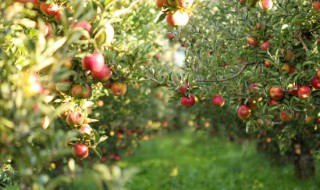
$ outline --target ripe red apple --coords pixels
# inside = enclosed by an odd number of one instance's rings
[[[39,0],[15,0],[15,2],[26,3],[33,3],[31,4],[36,5],[40,4]]]
[[[314,1],[312,4],[314,9],[317,13],[320,13],[320,1]]]
[[[174,34],[170,33],[167,34],[167,35],[169,39],[169,40],[173,40],[175,38]]]
[[[80,84],[76,84],[72,86],[71,91],[71,95],[76,98],[90,98],[92,94],[91,91],[91,87],[87,84],[84,85],[86,86],[81,86]]]
[[[62,11],[59,10],[56,14],[55,17],[56,22],[60,22],[62,19]]]
[[[161,8],[165,5],[168,4],[168,0],[157,0],[156,2],[156,6],[160,9]]]
[[[100,53],[95,53],[84,57],[82,63],[83,67],[87,70],[92,70],[90,71],[98,72],[102,70],[105,65],[105,60],[104,56]]]
[[[103,68],[99,71],[97,72],[93,71],[91,72],[91,76],[95,79],[97,79],[99,81],[106,81],[111,78],[111,77],[113,73],[113,72],[107,65],[103,65]]]
[[[267,60],[265,60],[264,64],[266,68],[270,68],[271,64],[271,62]]]
[[[85,21],[82,21],[78,22],[74,24],[73,24],[72,28],[82,28],[90,33],[91,33],[92,29],[92,26],[89,22]]]
[[[259,91],[259,89],[257,85],[255,84],[250,84],[248,88],[250,92],[251,91],[253,91],[256,95]]]
[[[74,127],[78,126],[82,124],[83,124],[84,120],[84,117],[82,113],[78,112],[72,112],[67,116],[66,120],[69,126]]]
[[[246,38],[246,42],[249,43],[247,44],[253,47],[257,46],[259,43],[258,39],[255,37],[247,36]]]
[[[297,84],[290,84],[289,86],[288,93],[294,96],[296,96],[298,93],[298,88],[299,88]]]
[[[195,100],[194,96],[190,95],[190,97],[186,96],[182,97],[181,100],[181,104],[186,107],[190,107],[194,105],[195,104]]]
[[[318,77],[314,77],[311,81],[312,86],[317,89],[320,89],[320,81]]]
[[[170,27],[177,26],[183,26],[187,24],[189,20],[189,14],[187,12],[183,12],[177,11],[173,13],[171,13],[171,12],[167,14],[166,19],[168,26],[172,26]]]
[[[251,113],[251,109],[246,105],[241,105],[238,109],[238,117],[242,120],[244,120],[250,117]]]
[[[116,96],[121,96],[125,94],[127,90],[127,87],[125,83],[113,83],[111,87],[111,89],[112,93]]]
[[[317,124],[320,125],[320,118],[317,118],[316,121]]]
[[[271,0],[261,0],[259,3],[260,7],[265,10],[268,10],[272,8],[273,6],[273,1]]]
[[[88,135],[91,135],[92,131],[92,130],[91,126],[87,124],[85,124],[81,125],[81,128],[79,130],[80,132]]]
[[[59,6],[56,4],[48,4],[40,2],[40,9],[44,14],[49,15],[56,15],[59,10]]]
[[[280,113],[280,117],[281,121],[286,122],[291,121],[294,117],[294,113],[291,114],[291,116],[285,111],[281,111]]]
[[[287,50],[285,58],[286,61],[291,61],[293,58],[294,56],[294,52],[293,54],[292,50],[288,49],[290,50]]]
[[[186,8],[187,9],[192,7],[193,3],[194,0],[177,0],[178,2],[177,1],[178,6],[183,7],[181,8]]]
[[[292,66],[291,65],[289,72],[289,74],[291,74],[295,72],[298,72],[298,69],[296,67]]]
[[[225,101],[223,97],[224,96],[218,95],[214,95],[212,98],[212,102],[214,106],[222,107],[224,105]]]
[[[180,94],[185,95],[185,94],[189,87],[189,83],[185,82],[184,81],[184,86],[179,88],[178,90]]]
[[[263,51],[267,51],[268,47],[271,47],[271,43],[268,41],[264,42],[262,45],[261,43],[260,49]]]
[[[239,0],[239,1],[241,5],[245,5],[246,4],[246,0]]]
[[[274,106],[279,104],[280,102],[276,100],[270,99],[269,104],[270,106]]]
[[[284,94],[284,93],[282,89],[278,87],[271,87],[269,92],[270,96],[273,100],[278,100],[282,99],[282,98]]]
[[[307,86],[301,86],[298,90],[298,97],[303,100],[304,100],[308,99],[311,95],[311,89]]]
[[[89,150],[88,146],[87,146],[84,144],[77,144],[73,146],[72,151],[72,152],[75,157],[82,158],[82,159],[87,157],[89,154]]]

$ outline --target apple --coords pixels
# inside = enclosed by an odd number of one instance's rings
[[[86,86],[81,86],[80,84],[76,84],[72,86],[71,91],[71,95],[76,98],[90,98],[92,94],[91,87],[87,84],[84,85]]]
[[[317,118],[316,121],[317,124],[320,125],[320,118]]]
[[[78,126],[83,124],[84,120],[84,117],[82,113],[78,112],[72,112],[67,116],[66,120],[69,126],[74,127]]]
[[[95,54],[88,55],[84,57],[82,61],[82,65],[86,70],[90,70],[96,72],[98,72],[102,70],[105,65],[105,60],[104,56],[100,53],[93,53]]]
[[[314,9],[317,13],[320,13],[320,1],[314,1],[312,4]]]
[[[89,22],[85,21],[81,21],[76,23],[75,24],[74,23],[72,27],[73,29],[76,28],[82,28],[90,33],[91,33],[92,29],[92,26]]]
[[[187,9],[192,7],[193,3],[194,0],[177,0],[178,7],[179,6],[183,8],[186,8]]]
[[[312,124],[313,122],[313,116],[306,116],[305,120],[306,124]]]
[[[111,89],[112,93],[116,96],[121,96],[125,94],[127,90],[127,87],[125,83],[113,83],[111,87]]]
[[[250,117],[251,113],[251,109],[246,105],[241,105],[238,109],[238,117],[242,120],[244,120]]]
[[[15,2],[26,3],[33,3],[31,4],[36,5],[40,4],[40,1],[39,0],[15,0]]]
[[[92,130],[91,126],[87,124],[83,124],[83,126],[82,124],[79,130],[80,132],[84,134],[91,135],[92,131]]]
[[[82,158],[82,159],[87,157],[89,154],[89,150],[88,146],[87,146],[84,144],[77,144],[72,147],[72,152],[75,157]]]
[[[189,83],[185,82],[184,81],[184,86],[179,88],[178,91],[180,94],[185,95],[185,94],[189,87]]]
[[[286,61],[288,61],[292,60],[294,55],[292,51],[293,50],[288,49],[290,50],[287,50],[285,58]]]
[[[168,4],[168,0],[157,0],[156,2],[156,6],[160,9],[161,8],[165,5]]]
[[[110,46],[114,39],[114,34],[115,32],[113,27],[110,23],[106,23],[102,29],[96,34],[94,38],[98,45],[101,45]]]
[[[269,106],[274,106],[279,104],[280,102],[276,100],[270,99],[269,104]]]
[[[271,47],[271,43],[268,41],[264,42],[264,43],[260,45],[260,49],[263,51],[267,51],[268,47]]]
[[[320,69],[318,69],[316,73],[316,77],[320,79]]]
[[[246,38],[246,42],[249,43],[247,44],[253,47],[257,46],[259,43],[258,39],[255,37],[247,36]]]
[[[56,22],[60,22],[62,19],[62,11],[60,10],[56,13],[55,18]]]
[[[317,89],[320,89],[320,81],[318,77],[314,77],[311,81],[312,86]]]
[[[289,73],[290,72],[290,68],[291,68],[289,64],[286,63],[285,62],[281,68],[281,70],[287,72],[285,73]]]
[[[296,84],[291,84],[288,86],[289,90],[288,88],[288,93],[294,96],[298,95],[298,90],[299,86]]]
[[[214,95],[212,98],[212,102],[214,106],[222,107],[224,105],[225,101],[223,97],[224,96],[218,95]]]
[[[262,9],[266,10],[270,10],[273,6],[273,1],[271,0],[260,0],[259,4]]]
[[[281,88],[277,87],[271,87],[269,91],[270,97],[274,100],[278,100],[282,99],[282,98],[284,94],[283,90]]]
[[[246,4],[246,0],[239,0],[239,1],[241,5],[245,5]]]
[[[264,64],[266,68],[270,68],[271,64],[271,62],[267,60],[265,60]]]
[[[311,89],[307,86],[301,86],[298,90],[298,96],[301,100],[305,100],[309,98],[311,95]]]
[[[281,121],[286,122],[291,121],[294,117],[294,113],[291,114],[291,116],[285,111],[281,111],[280,113],[280,117]]]
[[[177,26],[183,26],[187,24],[189,20],[189,14],[187,12],[183,12],[177,11],[173,13],[171,12],[167,14],[166,19],[168,26],[172,26],[170,27]]]
[[[113,72],[107,65],[103,65],[103,68],[99,71],[98,72],[94,71],[91,72],[91,76],[95,79],[99,81],[106,81],[111,78],[111,77],[113,73]]]
[[[295,72],[298,72],[298,69],[296,67],[292,66],[291,65],[289,72],[289,74],[291,74]]]
[[[190,95],[190,97],[186,96],[182,97],[181,100],[181,104],[185,107],[190,107],[194,105],[195,104],[195,100],[194,96]]]
[[[157,60],[160,60],[161,58],[161,54],[159,53],[157,54],[155,55],[157,56],[155,56]]]
[[[40,2],[40,9],[44,14],[49,15],[56,15],[59,10],[59,6],[56,4],[48,4]]]
[[[256,95],[259,91],[259,89],[257,85],[255,84],[250,84],[248,88],[249,91],[253,91]]]
[[[187,43],[185,42],[181,42],[181,47],[186,47],[187,45]]]
[[[167,35],[169,39],[169,40],[173,40],[175,38],[174,34],[170,33],[167,34]]]

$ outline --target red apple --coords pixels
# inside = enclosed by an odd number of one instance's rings
[[[256,95],[259,91],[259,89],[257,85],[255,84],[250,84],[248,88],[250,92],[251,91],[253,91]]]
[[[39,0],[15,0],[15,2],[26,3],[33,3],[31,4],[36,5],[40,4]]]
[[[165,5],[168,4],[168,0],[157,0],[156,2],[156,6],[160,9],[161,8]]]
[[[92,131],[92,130],[91,126],[87,124],[83,124],[79,130],[80,132],[84,134],[91,135]]]
[[[318,69],[316,75],[316,77],[320,79],[320,69]]]
[[[320,89],[320,81],[318,77],[314,77],[311,81],[312,86],[317,89]]]
[[[60,22],[62,19],[62,11],[59,10],[56,14],[55,17],[56,22]]]
[[[76,157],[82,158],[82,159],[87,157],[89,154],[89,150],[88,146],[87,146],[84,144],[77,144],[73,146],[72,151],[73,155]]]
[[[167,35],[169,39],[169,40],[173,40],[175,38],[174,34],[170,33],[167,34]]]
[[[90,98],[92,94],[91,91],[91,87],[87,84],[84,85],[86,86],[81,86],[80,84],[76,84],[72,86],[71,91],[71,95],[75,98]]]
[[[90,23],[86,21],[81,21],[76,23],[74,24],[73,24],[72,28],[82,28],[90,33],[91,33],[92,29],[92,27]]]
[[[308,99],[311,95],[311,89],[307,86],[301,86],[298,90],[298,97],[303,100],[304,100]]]
[[[91,76],[95,79],[99,80],[100,81],[106,81],[111,78],[111,77],[113,73],[111,69],[106,65],[103,65],[103,68],[101,70],[97,72],[93,71],[91,72]]]
[[[195,100],[194,96],[190,95],[190,97],[186,96],[182,97],[181,100],[181,104],[186,107],[190,107],[194,105],[195,104]]]
[[[274,106],[279,104],[280,102],[276,100],[270,99],[269,104],[270,106]]]
[[[177,3],[178,5],[179,6],[183,8],[186,8],[187,9],[192,7],[193,3],[194,0],[176,0],[179,2]]]
[[[280,117],[281,121],[286,122],[291,121],[294,117],[294,113],[291,114],[291,116],[285,111],[281,111],[280,113]]]
[[[282,98],[284,94],[284,93],[282,89],[278,87],[271,87],[269,92],[270,96],[273,100],[278,100],[282,99]]]
[[[316,122],[319,126],[320,124],[320,118],[317,118]]]
[[[78,126],[82,124],[83,124],[84,120],[84,118],[82,114],[83,113],[77,112],[72,112],[67,116],[66,120],[69,126],[74,127]]]
[[[298,93],[298,87],[299,89],[298,85],[294,84],[292,84],[294,85],[290,84],[290,88],[288,89],[288,93],[294,96],[296,96]]]
[[[273,1],[271,0],[260,0],[259,4],[262,9],[267,10],[271,9],[273,6]]]
[[[288,49],[286,53],[285,60],[287,61],[291,61],[293,59],[294,55],[295,54],[291,51],[293,50]]]
[[[183,12],[177,11],[173,13],[171,13],[171,12],[167,14],[166,20],[169,27],[170,26],[183,26],[187,24],[189,20],[189,14],[187,12]]]
[[[238,117],[242,120],[244,120],[250,117],[251,113],[251,109],[246,105],[241,105],[238,109]]]
[[[113,83],[111,87],[111,89],[112,93],[116,96],[121,96],[125,94],[127,90],[127,87],[125,83]]]
[[[212,98],[212,102],[214,106],[222,107],[224,105],[225,101],[223,97],[224,96],[218,95],[214,95]]]
[[[260,49],[263,51],[267,51],[268,47],[271,47],[271,43],[268,41],[264,42],[262,45],[261,43]]]
[[[314,1],[312,4],[314,9],[317,13],[320,13],[320,1]]]
[[[246,42],[249,43],[247,44],[253,47],[257,46],[259,43],[258,39],[256,37],[252,37],[248,36],[246,38]]]
[[[83,67],[87,70],[92,70],[90,71],[98,72],[102,70],[104,68],[105,64],[105,60],[104,56],[100,53],[95,53],[84,57],[82,63]]]
[[[264,64],[266,68],[269,68],[271,66],[271,62],[267,60],[265,60]]]
[[[290,71],[290,65],[286,63],[284,63],[281,68],[281,70],[287,73],[291,72]]]
[[[289,72],[289,74],[291,74],[295,72],[298,72],[298,69],[296,67],[292,66],[291,65]]]
[[[239,0],[239,1],[241,5],[245,5],[246,4],[246,0]]]
[[[184,86],[179,88],[178,90],[180,94],[185,95],[185,94],[189,87],[189,83],[185,82],[184,81]]]
[[[50,4],[42,3],[41,1],[40,5],[40,9],[44,14],[49,15],[56,15],[59,10],[59,6],[56,4]]]

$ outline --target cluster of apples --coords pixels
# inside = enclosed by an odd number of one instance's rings
[[[273,1],[271,0],[260,0],[259,2],[259,6],[264,10],[270,10],[273,6]],[[258,1],[259,0],[239,0],[240,4],[243,5],[247,5],[249,7],[255,7]]]
[[[189,21],[190,13],[194,3],[194,0],[158,0],[156,1],[156,5],[165,15],[166,13],[166,19],[167,25],[171,27],[178,26],[182,26],[186,25]]]

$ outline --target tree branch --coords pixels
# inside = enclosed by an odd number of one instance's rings
[[[299,40],[303,46],[303,47],[308,54],[309,52],[309,50],[307,46],[303,40],[300,34],[299,39]]]

